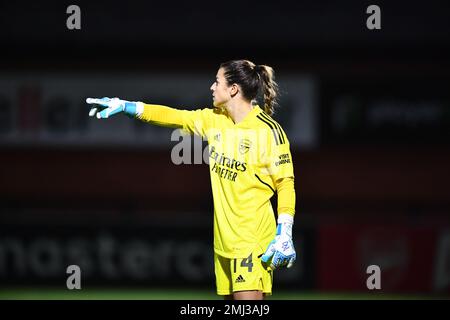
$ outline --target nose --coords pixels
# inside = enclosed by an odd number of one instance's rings
[[[210,89],[213,93],[215,89],[215,83],[213,83],[210,88]]]

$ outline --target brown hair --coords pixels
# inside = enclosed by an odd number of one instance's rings
[[[264,101],[264,110],[267,114],[272,115],[277,104],[278,86],[274,79],[274,71],[270,66],[264,65],[256,65],[252,62],[248,60],[232,60],[221,64],[220,67],[224,69],[224,75],[228,85],[235,84],[239,85],[241,89],[243,97],[252,102],[257,96],[260,91],[263,95]]]

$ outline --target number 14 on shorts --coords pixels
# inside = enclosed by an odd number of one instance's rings
[[[253,263],[252,254],[251,254],[246,258],[241,259],[237,258],[238,259],[233,259],[233,279],[234,283],[243,283],[247,281],[248,281],[248,273],[252,273],[254,264]]]

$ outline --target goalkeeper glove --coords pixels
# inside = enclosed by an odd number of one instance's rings
[[[293,243],[292,238],[292,234],[293,216],[288,214],[279,214],[277,223],[278,222],[276,235],[269,245],[266,251],[262,256],[261,259],[264,263],[268,263],[270,259],[270,268],[273,270],[280,267],[287,266],[288,269],[293,265],[296,259],[296,254]]]
[[[132,102],[124,100],[117,98],[111,98],[105,97],[103,98],[87,98],[85,103],[92,104],[91,109],[88,116],[95,116],[99,119],[103,118],[107,118],[118,113],[125,113],[125,114],[133,117],[142,113],[143,109],[143,102]]]

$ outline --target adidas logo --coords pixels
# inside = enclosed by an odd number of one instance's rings
[[[236,279],[235,283],[240,283],[245,282],[244,277],[243,279],[242,275],[239,275]]]

